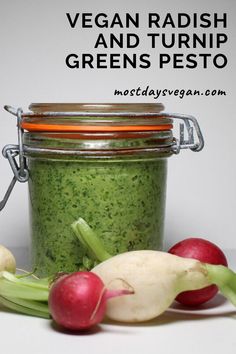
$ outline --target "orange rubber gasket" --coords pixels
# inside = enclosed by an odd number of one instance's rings
[[[21,127],[26,130],[30,132],[36,131],[47,132],[104,132],[135,131],[158,131],[171,130],[174,126],[171,124],[159,125],[125,126],[92,126],[66,125],[62,125],[38,124],[32,123],[22,122]]]

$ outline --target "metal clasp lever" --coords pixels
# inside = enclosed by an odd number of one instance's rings
[[[6,204],[13,189],[17,180],[15,177],[16,176],[14,176],[7,190],[3,199],[0,203],[0,211],[4,208]]]
[[[6,145],[3,149],[2,153],[4,157],[8,159],[10,165],[14,175],[12,180],[7,190],[3,199],[0,203],[0,211],[4,208],[15,185],[16,181],[22,182],[26,182],[28,180],[29,176],[28,170],[25,167],[21,172],[21,170],[17,163],[16,158],[19,154],[19,149],[18,145]]]
[[[3,156],[8,159],[10,165],[14,175],[12,180],[8,188],[2,201],[0,201],[0,212],[4,208],[15,185],[16,181],[23,182],[28,181],[29,175],[28,168],[27,170],[26,160],[23,153],[23,142],[22,144],[23,130],[20,126],[22,110],[20,109],[16,110],[9,106],[5,106],[5,109],[10,113],[17,116],[18,138],[19,145],[12,145],[10,144],[5,146],[2,151]],[[16,157],[19,156],[19,165],[18,165]]]
[[[180,149],[190,149],[193,151],[197,152],[202,150],[204,146],[204,139],[198,123],[196,118],[192,116],[188,115],[180,114],[171,114],[167,113],[162,115],[169,118],[178,119],[184,121],[179,124],[179,139],[175,139],[174,143],[172,147],[172,151],[176,154],[180,153]],[[196,138],[195,140],[194,134],[195,132]]]

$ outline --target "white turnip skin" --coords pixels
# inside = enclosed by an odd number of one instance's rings
[[[0,271],[9,271],[7,272],[15,273],[16,269],[16,263],[15,259],[13,255],[7,248],[2,245],[0,245]]]
[[[183,258],[163,252],[147,250],[142,251],[135,251],[123,253],[113,257],[101,263],[91,270],[99,276],[107,287],[117,289],[121,287],[122,281],[117,279],[122,279],[134,289],[134,295],[111,299],[107,304],[106,315],[111,319],[124,322],[135,322],[146,321],[155,318],[166,310],[171,304],[179,293],[185,290],[193,290],[201,288],[211,284],[207,276],[207,272],[201,262],[191,259]]]
[[[228,266],[226,257],[222,250],[218,246],[211,242],[207,240],[200,238],[193,238],[193,237],[181,241],[171,247],[168,252],[181,257],[197,259],[199,261],[211,264]],[[202,289],[192,291],[188,291],[181,293],[177,296],[176,301],[186,306],[195,307],[193,306],[198,306],[212,299],[216,295],[218,291],[218,287],[215,285],[211,285]]]
[[[192,259],[179,257],[165,252],[146,250],[127,252],[113,257],[107,253],[97,236],[84,219],[80,218],[72,224],[72,228],[80,241],[89,252],[95,260],[102,262],[91,270],[101,277],[107,288],[117,289],[128,283],[134,291],[134,294],[126,297],[111,299],[107,306],[107,316],[115,320],[127,322],[134,322],[145,321],[156,317],[166,310],[171,304],[179,293],[184,291],[201,289],[215,283],[219,288],[221,293],[236,307],[236,273],[224,266],[205,263]]]

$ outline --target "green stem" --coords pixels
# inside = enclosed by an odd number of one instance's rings
[[[220,265],[205,264],[210,282],[217,285],[221,293],[235,306],[236,306],[236,273],[224,266]]]
[[[49,317],[49,313],[48,304],[49,303],[41,301],[27,300],[15,298],[6,298],[10,301],[18,304],[22,306],[27,307],[33,310],[42,312],[48,315]]]
[[[30,272],[27,277],[20,277],[11,273],[3,270],[0,274],[0,304],[15,311],[34,316],[49,318],[49,312],[47,303],[49,292],[49,278],[39,279],[32,278]]]
[[[0,296],[0,303],[4,306],[14,311],[33,316],[41,317],[46,318],[50,318],[50,317],[47,305],[42,303],[38,303],[33,301],[29,301],[21,300],[14,298],[6,298],[2,296]]]
[[[9,280],[9,282],[26,286],[28,286],[28,287],[47,291],[49,286],[49,282],[50,282],[49,278],[36,279],[31,277],[31,273],[28,274],[28,278],[27,275],[24,275],[24,277],[17,275],[14,274],[6,271],[2,271],[0,274],[1,278],[8,280]]]
[[[80,218],[75,222],[71,225],[71,226],[75,234],[78,238],[81,243],[86,249],[89,253],[91,257],[95,260],[102,262],[112,257],[104,248],[103,244],[102,243],[95,233],[86,222],[84,219]]]
[[[28,284],[21,283],[9,281],[8,279],[0,278],[0,296],[7,297],[16,297],[18,298],[31,300],[46,301],[48,300],[49,288],[42,288],[36,287],[35,288],[34,283],[32,287]]]

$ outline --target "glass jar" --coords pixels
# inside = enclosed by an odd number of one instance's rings
[[[203,146],[203,139],[198,125],[194,117],[161,113],[164,107],[160,104],[31,104],[27,113],[7,107],[8,111],[18,116],[18,127],[19,145],[7,145],[2,152],[8,158],[14,173],[14,179],[28,180],[30,206],[32,267],[38,275],[43,276],[60,271],[72,272],[90,264],[85,250],[72,231],[71,224],[81,216],[92,227],[104,245],[105,249],[112,255],[126,251],[142,249],[161,249],[163,240],[167,166],[167,158],[182,148],[188,148],[198,152]],[[173,118],[178,118],[184,120],[180,125],[180,140],[173,137]],[[197,135],[197,142],[194,141],[194,127]],[[19,154],[19,167],[15,158]],[[188,140],[185,139],[186,130]]]

